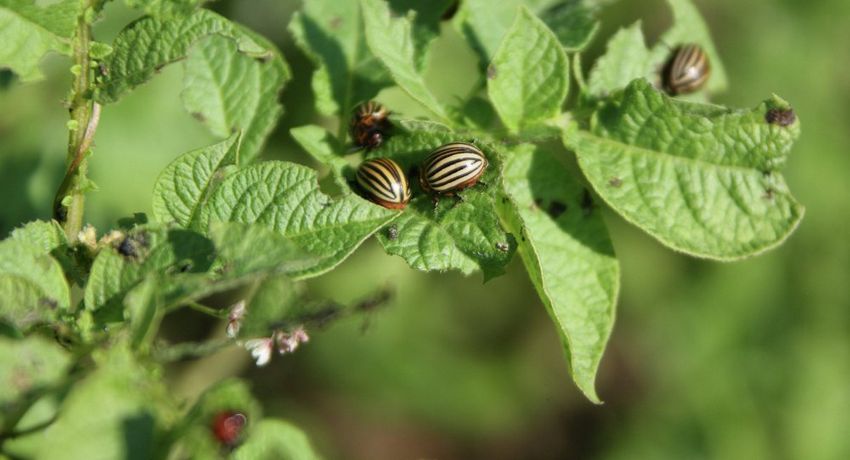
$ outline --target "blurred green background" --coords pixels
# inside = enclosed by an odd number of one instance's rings
[[[758,258],[730,265],[697,260],[671,252],[609,212],[606,217],[623,269],[617,324],[598,379],[599,394],[607,403],[596,407],[584,400],[569,380],[556,333],[516,258],[507,275],[483,286],[480,276],[417,273],[370,241],[335,271],[309,283],[313,294],[349,303],[389,284],[398,294],[390,306],[365,319],[348,320],[313,334],[311,342],[292,356],[277,357],[268,368],[255,369],[244,350],[233,350],[171,369],[170,382],[176,394],[192,397],[224,375],[246,374],[268,413],[301,424],[327,458],[368,459],[436,458],[751,459],[850,459],[850,190],[846,177],[850,170],[850,61],[846,60],[850,29],[839,18],[850,18],[850,3],[845,0],[705,0],[697,2],[709,23],[730,77],[731,87],[717,102],[748,108],[775,92],[792,103],[802,121],[803,133],[785,170],[790,187],[808,211],[800,228],[784,246]],[[114,106],[105,107],[90,173],[101,189],[89,197],[86,217],[102,231],[134,212],[149,212],[151,188],[159,171],[179,154],[215,140],[183,110],[178,96],[182,68],[176,64]],[[67,112],[61,103],[70,82],[66,60],[54,57],[45,61],[48,80],[27,86],[0,81],[0,187],[4,197],[0,217],[2,234],[24,221],[49,217],[50,201],[63,172]],[[300,2],[277,0],[215,2],[211,7],[275,40],[292,66],[295,78],[282,94],[286,112],[268,146],[265,157],[310,162],[288,135],[289,128],[316,121],[310,90],[311,65],[292,43],[285,26]],[[465,94],[473,82],[474,56],[448,25],[434,50],[429,81],[442,98]],[[650,41],[659,36],[671,19],[662,0],[614,2],[602,11],[603,25],[584,61],[603,52],[606,39],[618,28],[641,18]],[[221,333],[221,326],[189,313],[170,318],[165,333],[174,338],[198,338]],[[135,14],[114,1],[107,9],[108,20],[97,27],[96,38],[109,41]],[[396,90],[382,95],[397,111],[416,113]]]

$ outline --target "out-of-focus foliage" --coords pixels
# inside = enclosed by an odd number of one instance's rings
[[[568,382],[557,337],[531,285],[515,263],[500,282],[483,285],[453,274],[421,275],[372,244],[330,274],[311,282],[311,291],[347,302],[391,282],[399,296],[387,309],[374,312],[367,322],[351,321],[315,335],[299,353],[249,374],[266,415],[292,420],[309,433],[319,451],[329,458],[377,459],[407,457],[472,458],[784,458],[830,459],[850,457],[850,391],[850,292],[843,287],[850,276],[850,243],[841,231],[850,225],[850,194],[845,176],[850,167],[844,146],[850,145],[850,88],[845,77],[850,65],[837,57],[836,44],[850,42],[850,32],[835,20],[850,15],[850,5],[840,0],[796,2],[714,0],[699,2],[726,67],[729,90],[717,100],[738,106],[756,106],[771,89],[791,102],[807,124],[784,173],[798,200],[807,204],[807,219],[786,246],[762,257],[732,265],[693,260],[671,252],[611,215],[606,216],[622,263],[622,290],[612,342],[602,364],[598,393],[608,404],[592,408]],[[182,70],[174,65],[118,103],[105,109],[91,174],[101,189],[89,198],[88,218],[103,228],[136,211],[150,211],[150,196],[158,173],[179,154],[213,142],[205,128],[183,112],[177,92]],[[55,64],[60,58],[48,56],[43,70],[52,78],[29,87],[13,83],[0,90],[0,189],[5,197],[0,222],[4,235],[21,222],[49,216],[51,196],[63,170],[66,114],[59,102],[67,87]],[[325,121],[312,113],[311,64],[284,32],[296,3],[259,0],[253,2],[219,1],[212,7],[275,40],[292,66],[294,79],[283,95],[287,111],[279,126],[289,127]],[[603,23],[583,61],[601,53],[616,28],[644,18],[643,31],[651,39],[664,32],[669,14],[661,1],[613,3],[602,9]],[[196,396],[221,376],[241,371],[249,364],[244,353],[224,353],[198,363],[180,366],[169,389],[179,396]],[[428,65],[423,75],[435,94],[463,97],[473,84],[463,71],[447,72]],[[448,24],[441,27],[447,36],[433,43],[432,63],[457,55],[476,60]],[[310,162],[282,128],[270,139],[267,157]],[[177,317],[167,331],[177,339],[209,333],[194,317]],[[416,105],[396,89],[381,95],[400,108]],[[132,16],[115,1],[108,8],[115,18]],[[115,36],[115,24],[103,23],[98,38]]]

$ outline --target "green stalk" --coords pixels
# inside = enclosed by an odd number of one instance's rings
[[[70,119],[67,161],[68,165],[65,176],[57,192],[53,205],[54,218],[63,226],[67,238],[72,242],[76,241],[83,224],[85,198],[82,189],[86,181],[87,167],[87,156],[99,121],[100,107],[93,99],[94,75],[90,56],[91,32],[92,2],[88,1],[77,19],[77,28],[74,45],[74,68],[76,69],[70,106]]]

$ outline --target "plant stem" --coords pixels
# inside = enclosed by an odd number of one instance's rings
[[[94,136],[99,121],[100,107],[93,99],[93,71],[89,50],[91,42],[91,26],[89,22],[91,2],[87,3],[77,19],[77,27],[74,46],[74,61],[75,75],[70,110],[70,118],[73,123],[69,130],[68,153],[68,168],[54,200],[53,209],[54,217],[64,228],[67,238],[72,242],[76,241],[83,224],[84,206],[84,194],[82,187],[86,181],[87,165],[86,157]]]
[[[194,310],[208,315],[213,317],[220,318],[227,318],[229,313],[229,309],[216,309],[208,307],[196,302],[188,302],[188,307]]]

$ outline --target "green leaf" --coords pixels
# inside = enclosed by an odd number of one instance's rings
[[[211,36],[201,40],[192,47],[185,62],[185,72],[182,97],[186,110],[205,123],[214,135],[224,137],[237,132],[242,133],[239,161],[245,165],[259,155],[266,139],[273,129],[283,111],[282,107],[278,102],[279,93],[291,77],[289,69],[279,54],[275,52],[273,57],[261,60],[239,52],[236,42],[226,37]],[[272,45],[268,45],[267,49],[273,49]]]
[[[126,92],[147,81],[160,69],[166,65],[186,58],[192,45],[205,36],[216,34],[236,39],[240,51],[254,57],[267,59],[274,56],[274,50],[260,44],[249,34],[239,26],[210,11],[201,9],[194,14],[173,18],[144,17],[130,24],[117,36],[112,45],[114,50],[103,63],[105,72],[98,94],[98,100],[103,103],[115,102]]]
[[[793,197],[777,169],[784,163],[793,143],[799,135],[799,121],[785,127],[767,122],[765,116],[769,110],[791,110],[786,102],[775,96],[751,110],[735,111],[716,106],[688,103],[674,100],[653,89],[645,80],[637,80],[598,110],[592,117],[590,132],[568,129],[564,136],[564,143],[576,152],[582,170],[601,197],[628,220],[646,231],[671,248],[696,256],[720,260],[734,260],[760,253],[781,243],[796,228],[805,210]]]
[[[383,0],[361,0],[367,42],[371,51],[385,66],[398,86],[443,122],[452,121],[445,108],[429,90],[417,64],[416,50],[412,36],[411,24],[408,18],[392,18],[388,4]]]
[[[348,190],[349,187],[345,179],[345,171],[350,168],[349,162],[338,154],[346,149],[338,143],[340,142],[323,128],[315,125],[308,125],[291,129],[290,133],[295,141],[317,161],[329,167],[336,183],[342,190]]]
[[[34,221],[12,231],[9,239],[30,245],[34,248],[38,249],[40,254],[48,254],[56,248],[67,245],[67,240],[63,230],[56,221]]]
[[[524,127],[539,124],[558,115],[569,90],[569,66],[566,54],[551,30],[527,8],[523,7],[514,23],[501,44],[488,70],[488,94],[505,125],[515,133]]]
[[[33,81],[44,77],[38,67],[43,56],[50,51],[66,54],[70,54],[71,50],[70,46],[81,4],[80,0],[63,0],[47,6],[33,0],[0,0],[0,64],[0,68],[7,67],[16,73],[22,81]]]
[[[217,263],[222,264],[222,273],[231,278],[255,274],[267,275],[278,274],[291,275],[311,270],[314,266],[323,263],[322,259],[311,256],[289,238],[263,225],[253,225],[235,222],[212,222],[209,229],[209,236],[217,249]]]
[[[214,222],[210,226],[209,235],[215,246],[216,258],[212,264],[206,263],[194,271],[183,271],[192,265],[191,260],[148,270],[124,297],[124,315],[130,324],[134,346],[147,345],[163,313],[192,301],[196,301],[217,293],[253,283],[261,284],[271,277],[305,273],[326,261],[305,254],[303,250],[281,234],[262,226],[237,223]],[[200,250],[192,250],[188,247],[195,243],[191,243],[183,248],[200,255],[209,253],[207,260],[212,257],[211,248],[204,247]],[[108,309],[100,315],[102,323],[104,318],[117,313]],[[99,273],[110,264],[99,266]],[[126,276],[138,275],[138,270]],[[175,237],[173,241],[178,244],[179,238]]]
[[[256,425],[247,441],[234,452],[234,460],[317,460],[321,458],[314,450],[307,436],[299,428],[285,421],[274,419],[264,419]]]
[[[711,75],[706,84],[705,90],[712,94],[724,91],[728,85],[723,64],[711,38],[708,28],[699,12],[691,0],[667,0],[673,14],[673,26],[661,36],[659,43],[652,49],[652,61],[659,69],[669,57],[672,48],[682,44],[691,43],[699,44],[705,51],[708,56],[711,69]]]
[[[96,258],[92,266],[84,297],[85,307],[96,312],[101,322],[117,321],[122,319],[122,301],[126,293],[150,274],[163,273],[202,273],[208,270],[212,263],[213,247],[211,241],[196,233],[185,230],[154,226],[143,226],[130,231],[113,247],[103,248]]]
[[[71,362],[70,355],[54,341],[36,336],[31,336],[22,340],[16,340],[0,337],[0,414],[10,413],[15,402],[28,395],[59,383],[64,377]]]
[[[217,182],[221,180],[226,166],[236,164],[238,159],[239,141],[240,134],[235,134],[224,141],[183,154],[164,169],[157,179],[154,188],[152,209],[156,220],[163,223],[173,222],[185,228],[196,227],[200,210]]]
[[[594,387],[595,376],[613,326],[619,283],[619,266],[605,225],[599,212],[583,208],[584,192],[579,182],[556,160],[540,148],[526,143],[514,148],[506,160],[503,182],[508,199],[500,204],[500,212],[514,233],[520,235],[519,251],[529,276],[554,323],[562,340],[572,376],[580,390],[593,402],[600,402]]]
[[[541,18],[552,29],[564,48],[570,51],[579,51],[590,41],[599,24],[593,17],[593,5],[589,2],[581,0],[501,0],[497,2],[489,0],[462,0],[460,9],[453,22],[478,54],[483,68],[491,62],[508,31],[517,18],[520,6],[524,6]]]
[[[548,8],[537,13],[554,33],[565,50],[573,52],[582,50],[590,43],[599,28],[599,21],[595,18],[596,8],[582,0],[566,0],[555,3]]]
[[[44,431],[39,455],[35,458],[50,460],[54,459],[71,460],[96,459],[139,459],[154,458],[154,450],[157,440],[156,434],[164,427],[159,426],[157,413],[165,391],[151,377],[148,372],[135,362],[129,352],[120,345],[112,349],[96,371],[74,386],[62,405],[59,418]]]
[[[476,270],[483,270],[485,281],[503,273],[504,267],[510,260],[516,247],[514,239],[500,225],[495,206],[496,187],[491,184],[498,183],[501,163],[497,153],[488,146],[477,143],[489,160],[489,166],[482,179],[486,185],[478,185],[461,193],[464,199],[462,203],[450,197],[441,198],[436,210],[430,197],[417,188],[409,205],[393,223],[393,237],[388,230],[377,235],[388,254],[401,256],[413,268],[424,271],[458,270],[465,274],[469,274]],[[432,150],[446,143],[458,140],[457,135],[434,123],[402,122],[400,126],[415,130],[392,137],[380,151],[372,154],[393,158],[407,171],[423,161]]]
[[[417,69],[422,71],[427,61],[429,45],[440,33],[441,16],[455,0],[388,0],[391,11],[398,16],[407,16],[412,23],[412,36],[414,44]]]
[[[591,94],[597,96],[606,96],[624,87],[637,78],[657,79],[656,73],[657,65],[653,63],[650,51],[646,48],[641,30],[641,24],[639,20],[631,26],[620,30],[609,40],[606,52],[595,64],[588,78],[588,89]]]
[[[209,200],[205,209],[205,222],[229,222],[258,223],[275,230],[306,250],[309,254],[324,261],[297,276],[302,278],[316,276],[333,268],[348,256],[368,237],[399,214],[349,194],[335,201],[319,191],[315,170],[291,163],[270,161],[248,167],[233,174],[224,180]]]
[[[131,7],[143,10],[147,14],[160,17],[168,17],[192,14],[201,6],[210,0],[125,0],[126,4]]]
[[[519,8],[524,2],[520,0],[506,0],[495,2],[488,0],[464,0],[461,4],[460,9],[456,16],[454,21],[473,48],[479,55],[483,68],[490,63],[507,32],[516,19]]]
[[[127,293],[124,299],[125,317],[130,326],[130,344],[133,349],[143,348],[148,349],[155,337],[164,312],[161,303],[161,299],[158,295],[161,285],[159,277],[153,275],[146,278]]]
[[[318,66],[313,75],[312,84],[318,110],[325,115],[339,115],[346,117],[355,104],[374,98],[382,88],[391,85],[391,80],[367,47],[359,0],[312,0],[305,3],[301,11],[294,14],[289,28],[297,44],[311,59]]]
[[[0,317],[21,330],[37,323],[50,321],[57,311],[70,309],[70,297],[69,288],[60,265],[55,259],[45,253],[43,248],[26,241],[17,241],[13,239],[0,242]]]

